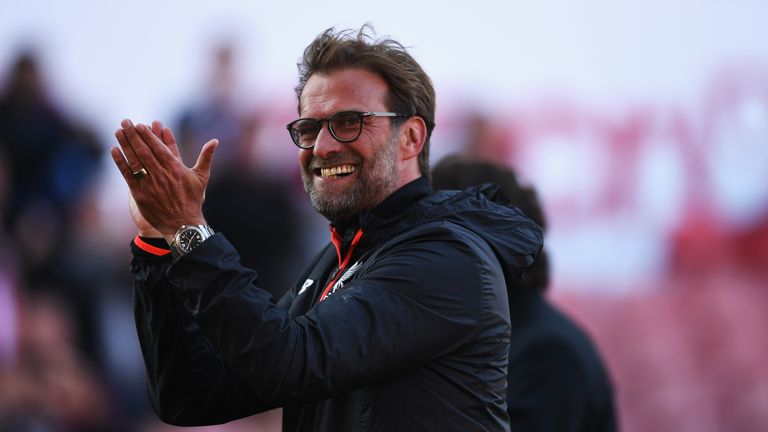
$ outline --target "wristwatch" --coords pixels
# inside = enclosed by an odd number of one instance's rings
[[[208,238],[212,236],[215,233],[209,225],[182,225],[181,226],[174,236],[170,244],[170,249],[174,259],[176,259],[187,254]]]

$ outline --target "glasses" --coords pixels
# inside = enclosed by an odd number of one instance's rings
[[[308,149],[314,147],[316,139],[322,127],[322,122],[327,122],[330,133],[338,142],[350,142],[355,140],[360,136],[363,126],[363,117],[383,117],[402,118],[408,116],[392,112],[372,112],[342,111],[336,113],[325,119],[301,118],[290,123],[286,126],[295,145],[303,149]]]

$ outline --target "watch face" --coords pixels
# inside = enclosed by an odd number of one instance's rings
[[[200,244],[203,240],[200,232],[194,229],[188,229],[179,234],[179,248],[187,252],[188,252],[195,247]]]

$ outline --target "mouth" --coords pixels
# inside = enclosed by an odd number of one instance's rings
[[[314,174],[316,177],[336,179],[346,177],[357,171],[357,167],[355,165],[347,164],[337,166],[322,168],[317,168],[313,170]]]

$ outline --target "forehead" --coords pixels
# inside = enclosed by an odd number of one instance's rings
[[[326,117],[336,112],[345,110],[364,111],[383,111],[387,109],[385,102],[388,90],[386,82],[377,74],[361,69],[346,69],[326,74],[315,73],[309,78],[302,92],[300,100],[300,111],[302,117]]]

